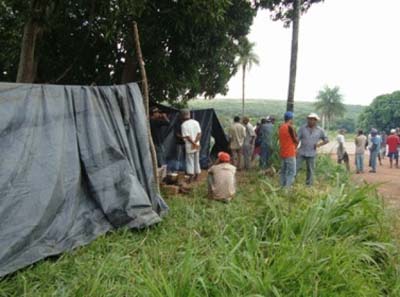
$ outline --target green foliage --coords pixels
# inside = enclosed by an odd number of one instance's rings
[[[293,4],[295,0],[255,0],[256,5],[271,10],[273,14],[272,16],[274,20],[280,20],[284,22],[285,26],[289,26],[292,21],[293,17]],[[301,0],[301,12],[304,13],[310,8],[312,4],[322,2],[325,0]]]
[[[254,63],[254,65],[258,65],[259,63],[259,58],[255,52],[254,51],[255,42],[251,42],[245,37],[239,39],[238,58],[238,59],[237,63],[239,67],[243,67],[244,70],[250,70]]]
[[[137,21],[141,37],[141,42],[150,84],[151,99],[175,101],[179,99],[186,100],[200,94],[210,97],[226,92],[226,85],[230,78],[237,70],[235,61],[238,51],[238,40],[248,34],[256,9],[247,0],[231,0],[209,1],[202,0],[184,1],[172,1],[168,0],[148,1],[113,0],[91,1],[74,0],[62,1],[39,1],[49,13],[41,15],[42,38],[38,39],[38,71],[36,82],[43,83],[76,84],[116,84],[121,82],[124,74],[131,72],[130,80],[140,81],[132,39],[132,20]],[[31,14],[30,1],[12,0],[2,0],[0,4],[0,43],[2,50],[0,54],[0,81],[15,81],[24,24]]]
[[[308,188],[298,185],[289,193],[276,189],[276,181],[251,173],[239,180],[239,194],[229,205],[207,200],[205,186],[195,190],[191,197],[172,197],[168,201],[171,212],[160,225],[141,232],[122,230],[101,237],[89,245],[64,254],[60,257],[43,261],[4,279],[0,283],[0,296],[89,296],[93,297],[108,296],[188,297],[193,296],[346,296],[400,296],[398,249],[391,239],[389,228],[390,221],[373,187],[367,186],[356,186],[346,183],[348,177],[341,167],[334,165],[329,158],[320,158],[318,162],[318,181],[315,188]]]
[[[345,113],[346,109],[343,103],[343,97],[340,91],[338,86],[331,88],[326,85],[323,89],[319,91],[317,98],[317,102],[315,103],[315,107],[327,121],[327,126],[329,130],[332,119],[337,118],[341,118]]]
[[[369,131],[371,128],[375,128],[389,132],[391,128],[392,129],[400,126],[400,91],[396,91],[390,94],[386,94],[376,97],[370,105],[364,109],[362,113],[359,117],[359,126],[365,130],[365,131]]]

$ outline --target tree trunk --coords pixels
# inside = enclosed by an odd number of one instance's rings
[[[294,97],[296,80],[297,64],[298,46],[299,32],[300,16],[301,0],[294,0],[293,8],[294,12],[293,11],[292,34],[291,53],[290,68],[290,72],[288,92],[287,105],[287,111],[292,111],[293,113],[294,107]]]
[[[149,137],[148,141],[149,141],[153,170],[154,180],[154,188],[157,193],[160,193],[158,173],[157,158],[155,147],[152,138],[149,119],[149,94],[148,87],[147,76],[145,68],[141,49],[140,44],[139,34],[137,24],[135,21],[133,25],[135,47],[141,75],[142,79],[142,88],[144,103],[145,110],[147,118],[146,124]]]
[[[134,43],[132,39],[128,36],[127,35],[126,44],[126,51],[124,66],[121,79],[121,83],[124,84],[126,83],[138,81],[137,73],[138,61],[135,60],[134,55]]]
[[[242,117],[244,117],[245,113],[245,78],[246,70],[246,66],[244,63],[242,66]]]
[[[39,25],[31,19],[25,24],[21,47],[19,63],[17,75],[16,82],[23,83],[30,83],[34,82],[36,76],[37,66],[36,56],[35,51],[40,29]]]

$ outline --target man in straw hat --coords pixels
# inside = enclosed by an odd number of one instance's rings
[[[317,125],[317,122],[320,120],[317,114],[312,113],[307,116],[307,123],[298,129],[298,137],[300,144],[298,151],[297,160],[297,173],[300,169],[304,160],[306,163],[306,169],[307,173],[306,182],[307,185],[311,186],[313,183],[315,164],[315,160],[317,153],[317,148],[326,144],[330,141],[329,140],[325,132],[322,128]]]

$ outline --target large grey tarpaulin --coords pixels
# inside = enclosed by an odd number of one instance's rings
[[[134,84],[120,86],[98,87],[10,84],[0,84],[0,277],[12,272],[48,256],[58,254],[89,242],[101,234],[118,227],[144,228],[160,221],[168,207],[152,187],[153,178],[144,107],[138,86]]]

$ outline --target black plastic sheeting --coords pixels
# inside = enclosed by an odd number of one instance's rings
[[[228,139],[219,121],[214,109],[201,109],[199,110],[191,110],[191,116],[200,123],[202,134],[200,142],[201,146],[200,153],[200,162],[201,168],[205,169],[209,167],[210,163],[216,158],[218,152],[222,151],[229,152],[229,144]],[[170,125],[162,128],[162,132],[163,144],[165,152],[165,156],[168,166],[168,170],[173,171],[185,171],[185,164],[184,145],[179,145],[179,141],[176,136],[176,132],[180,131],[180,111],[177,109],[159,104],[153,104],[156,106],[163,112],[167,113],[170,121]]]
[[[138,86],[134,84],[121,86],[95,87],[39,85],[19,84],[0,84],[0,276],[6,275],[46,257],[60,253],[88,243],[105,232],[119,227],[142,228],[158,223],[168,207],[152,187],[153,175],[144,108]]]

